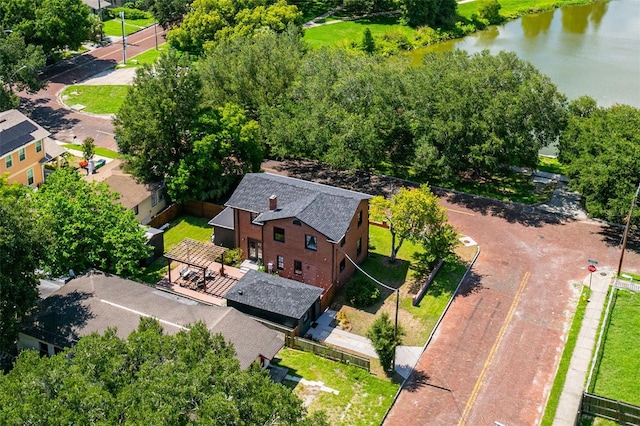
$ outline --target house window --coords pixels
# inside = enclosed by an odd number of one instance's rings
[[[157,193],[154,189],[151,194],[151,203],[152,207],[156,206],[157,204]]]
[[[41,357],[49,355],[48,344],[41,342],[39,342],[39,352]]]
[[[346,266],[346,262],[343,258],[339,265],[339,268],[340,272],[343,272]]]
[[[302,226],[302,224],[300,220],[296,219],[293,220],[293,225],[300,226]]]
[[[282,228],[274,227],[274,240],[280,242],[284,243],[285,241],[285,230]]]
[[[37,140],[35,144],[36,152],[39,153],[42,151],[42,142],[40,139],[38,142]]]
[[[297,260],[294,260],[294,274],[298,275],[302,275],[302,262]]]
[[[309,320],[309,311],[307,311],[304,315],[302,319],[302,322],[305,323]]]
[[[317,237],[312,235],[305,235],[305,245],[306,249],[317,251]]]
[[[359,238],[357,242],[357,255],[360,255],[362,252],[362,238]]]
[[[255,212],[250,212],[250,222],[253,223],[257,218],[259,214]]]
[[[54,354],[57,354],[63,351],[63,349],[59,347],[55,346],[54,347]]]
[[[133,207],[133,211],[136,216],[139,214],[139,206],[137,205]]]
[[[27,178],[28,184],[29,186],[33,185],[34,181],[34,174],[33,169],[28,169],[27,172]]]
[[[157,192],[158,192],[158,199],[162,201],[163,199],[164,201],[164,192],[162,187],[160,188],[159,188]]]
[[[279,270],[283,270],[284,268],[284,256],[278,255],[277,258],[277,269]]]
[[[346,235],[345,235],[340,242],[340,247],[343,247],[345,245],[346,241]]]
[[[5,158],[5,165],[7,169],[11,167],[12,167],[12,155],[10,155]]]
[[[24,148],[21,148],[19,151],[19,159],[20,161],[24,161],[26,158],[26,152]]]
[[[363,213],[361,209],[358,213],[358,219],[357,226],[360,227],[362,223],[363,219]]]

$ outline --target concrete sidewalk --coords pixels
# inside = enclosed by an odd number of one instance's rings
[[[596,337],[600,320],[606,301],[607,292],[615,273],[614,271],[600,271],[593,274],[591,285],[591,296],[586,308],[585,314],[570,364],[553,423],[554,426],[561,425],[574,426],[576,419],[589,370],[592,352],[596,344]],[[583,282],[588,285],[590,277],[588,275]]]

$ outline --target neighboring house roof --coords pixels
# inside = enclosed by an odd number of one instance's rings
[[[43,139],[51,134],[17,110],[9,110],[0,113],[0,157],[12,152],[32,142]]]
[[[45,154],[44,158],[39,162],[44,163],[51,161],[68,151],[54,140],[49,137],[43,139],[43,143]]]
[[[216,216],[208,222],[209,225],[223,228],[233,230],[235,229],[234,224],[234,216],[232,208],[227,207],[223,210]]]
[[[160,184],[146,184],[140,183],[132,176],[122,171],[120,160],[113,160],[105,165],[94,174],[86,176],[86,179],[105,183],[114,191],[120,193],[120,199],[118,200],[125,208],[130,209],[138,205],[151,196],[152,192],[160,187]]]
[[[361,201],[372,197],[366,194],[293,178],[267,173],[253,173],[245,175],[225,206],[249,211],[260,214],[254,222],[262,223],[272,220],[294,217],[325,235],[329,240],[337,242],[344,236]],[[277,197],[277,208],[269,211],[269,198],[274,195]]]
[[[263,272],[249,270],[225,296],[226,299],[266,311],[297,319],[301,318],[323,293],[323,289],[299,282]]]
[[[118,277],[96,272],[73,279],[41,302],[34,314],[23,323],[22,332],[45,342],[64,347],[76,342],[79,338],[94,332],[103,333],[108,327],[117,327],[117,336],[124,338],[137,329],[141,315],[158,318],[166,333],[173,334],[199,320],[203,320],[214,334],[220,333],[234,345],[241,366],[244,370],[260,356],[271,360],[284,345],[283,334],[270,329],[238,311],[230,307],[209,306],[162,291],[155,288]]]

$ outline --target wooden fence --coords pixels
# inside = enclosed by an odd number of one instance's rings
[[[359,357],[332,347],[325,346],[319,343],[293,336],[285,336],[285,345],[291,348],[313,353],[322,357],[347,364],[353,365],[360,368],[370,371],[370,360],[365,358]]]
[[[629,425],[640,426],[640,407],[629,404],[616,400],[610,399],[587,393],[583,393],[581,404],[581,414],[586,414],[600,417],[614,421],[622,425]]]
[[[190,201],[182,204],[172,204],[153,218],[148,225],[155,228],[159,228],[184,214],[204,218],[211,219],[221,212],[224,208],[224,206],[200,201]]]

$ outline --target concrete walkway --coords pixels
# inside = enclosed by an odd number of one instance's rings
[[[594,273],[591,282],[591,296],[586,308],[585,314],[570,364],[553,423],[556,426],[574,426],[576,419],[589,370],[592,353],[596,343],[596,337],[600,320],[606,301],[607,291],[612,280],[615,275],[615,271],[603,271]],[[587,285],[591,277],[587,276],[584,281]]]

